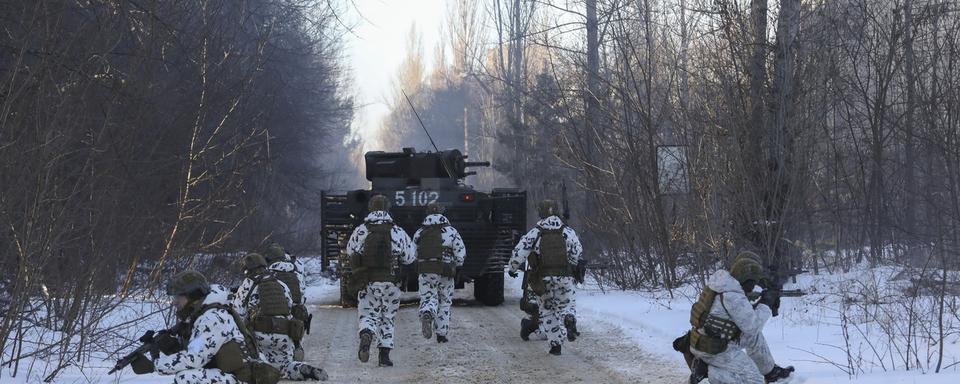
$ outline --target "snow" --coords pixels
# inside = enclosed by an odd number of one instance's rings
[[[111,375],[107,374],[119,358],[135,348],[136,339],[148,329],[162,329],[165,323],[163,315],[169,315],[161,303],[139,299],[131,299],[121,303],[101,320],[93,333],[99,337],[100,351],[92,352],[83,359],[82,364],[74,364],[64,368],[51,383],[169,383],[171,378],[158,375],[135,375],[129,368]],[[26,358],[20,361],[17,376],[12,378],[13,368],[5,364],[0,371],[0,384],[41,383],[56,367],[44,359]],[[35,350],[41,345],[48,345],[59,340],[61,336],[55,332],[38,332],[37,328],[23,336],[24,356]],[[5,350],[3,354],[4,361],[10,358],[10,350]],[[72,349],[78,340],[73,339]]]
[[[793,383],[842,383],[863,384],[960,383],[960,338],[955,330],[959,327],[954,297],[949,299],[945,324],[948,333],[941,373],[934,373],[939,345],[919,336],[911,339],[914,345],[922,345],[913,354],[910,370],[906,371],[902,350],[906,340],[904,330],[890,325],[903,323],[911,307],[915,313],[915,333],[935,332],[937,302],[933,297],[923,296],[910,300],[906,288],[916,273],[892,266],[873,268],[859,266],[852,271],[844,273],[798,276],[796,284],[787,284],[786,289],[800,288],[809,294],[799,298],[783,298],[779,316],[770,320],[763,332],[779,365],[793,365],[797,370]],[[594,329],[600,332],[618,329],[643,350],[663,358],[678,372],[684,372],[686,368],[681,355],[672,349],[672,341],[688,329],[690,304],[697,299],[698,289],[688,285],[669,292],[664,290],[640,291],[601,290],[594,281],[578,287],[577,303],[578,321],[583,332]],[[125,304],[104,319],[101,328],[113,327],[113,348],[121,350],[119,354],[94,353],[80,366],[67,367],[53,383],[170,383],[171,376],[133,374],[128,368],[114,375],[106,374],[120,356],[134,348],[129,340],[135,340],[144,330],[161,328],[168,313],[159,312],[127,325],[116,327],[158,309],[156,302],[130,302]],[[339,284],[331,277],[320,272],[319,260],[303,257],[308,276],[306,294],[309,302],[327,301],[339,295]],[[17,378],[10,377],[11,369],[6,365],[0,371],[0,383],[40,383],[51,368],[40,360],[21,361]],[[506,296],[520,297],[520,279],[506,278]],[[24,348],[28,350],[43,335],[29,335]],[[458,298],[466,291],[457,291]]]
[[[814,276],[809,274],[798,276],[797,283],[788,285],[785,289],[801,288],[809,294],[800,298],[783,298],[779,316],[770,320],[765,327],[764,334],[778,363],[783,366],[792,365],[797,369],[795,382],[816,384],[843,382],[861,384],[890,383],[960,383],[960,364],[950,365],[960,361],[960,339],[956,334],[948,336],[942,365],[949,368],[937,374],[933,373],[937,358],[936,347],[924,343],[918,352],[921,368],[906,371],[897,351],[905,344],[905,338],[896,338],[901,346],[894,345],[883,331],[880,319],[890,319],[892,323],[906,314],[904,282],[896,277],[903,275],[901,268],[861,268],[849,273]],[[674,290],[672,299],[667,291],[602,291],[594,282],[578,288],[577,304],[578,322],[583,329],[596,322],[619,327],[646,351],[664,356],[675,362],[677,370],[687,370],[681,355],[672,349],[672,341],[689,329],[689,310],[699,291],[689,286]],[[921,298],[914,303],[919,328],[935,322],[931,314],[931,298]],[[864,305],[862,309],[853,303],[859,295],[876,296],[880,305]],[[850,347],[845,346],[841,312],[845,305]],[[519,294],[519,280],[507,279],[513,294]],[[852,364],[847,364],[847,349],[851,354]],[[957,324],[947,319],[948,325],[956,329]],[[847,374],[853,365],[853,375]]]

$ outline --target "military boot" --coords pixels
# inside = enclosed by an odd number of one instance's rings
[[[390,348],[380,347],[379,350],[379,367],[392,367],[393,364],[389,357],[389,354],[391,350]]]
[[[556,356],[560,356],[561,354],[561,345],[554,345],[550,347],[549,354]]]
[[[697,384],[708,377],[708,365],[704,361],[699,358],[694,358],[691,363],[691,374],[689,378],[689,384]]]
[[[369,352],[373,337],[373,332],[367,329],[365,329],[360,332],[360,344],[358,353],[358,357],[361,362],[367,362],[369,359]]]
[[[521,339],[525,341],[529,341],[529,336],[536,330],[537,326],[533,321],[527,318],[523,318],[521,321],[521,330],[520,335]]]
[[[575,341],[580,334],[577,329],[576,320],[575,316],[571,314],[564,315],[564,325],[567,331],[567,339],[570,341]]]
[[[323,381],[327,381],[329,378],[328,374],[324,370],[308,365],[304,364],[300,366],[299,370],[305,379],[309,379]]]
[[[440,343],[444,343],[448,342],[448,340],[446,336],[437,335],[436,338],[437,342]]]
[[[427,339],[431,338],[433,334],[433,325],[434,321],[432,313],[428,312],[424,312],[421,316],[421,329],[423,337]]]
[[[788,378],[795,369],[791,366],[786,367],[782,367],[775,365],[773,369],[768,373],[764,375],[765,383],[772,383],[776,382],[781,379]]]

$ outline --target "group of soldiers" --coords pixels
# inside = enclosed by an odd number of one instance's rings
[[[420,302],[419,315],[422,335],[429,339],[435,335],[438,343],[448,342],[452,300],[456,276],[463,263],[466,251],[462,238],[446,217],[442,205],[433,202],[427,206],[427,215],[412,239],[394,222],[389,213],[389,200],[379,195],[371,198],[368,204],[368,214],[350,237],[346,249],[352,269],[351,277],[358,286],[359,361],[369,361],[371,347],[376,339],[379,355],[378,366],[393,366],[389,353],[394,347],[395,318],[400,305],[399,266],[417,263]],[[575,231],[563,223],[555,200],[546,200],[539,205],[540,222],[519,241],[509,263],[509,275],[516,278],[520,269],[525,267],[525,277],[538,276],[529,280],[530,299],[537,307],[536,315],[521,321],[521,336],[525,341],[535,332],[546,336],[550,344],[549,354],[560,355],[564,340],[574,340],[578,334],[576,326],[574,270],[579,263],[582,247]]]
[[[175,376],[174,384],[241,383],[271,384],[281,380],[328,380],[328,374],[319,368],[303,363],[303,349],[300,343],[312,317],[305,306],[303,265],[276,244],[271,244],[263,254],[249,253],[240,259],[246,278],[233,292],[218,284],[212,284],[199,272],[190,270],[179,273],[168,282],[167,294],[171,296],[178,322],[174,327],[141,340],[145,345],[118,362],[116,370],[128,364],[139,374],[155,372]],[[350,236],[346,249],[352,268],[351,280],[358,285],[359,361],[368,362],[374,339],[379,351],[378,365],[384,367],[394,366],[389,353],[394,347],[394,322],[400,304],[399,267],[416,263],[419,281],[419,318],[423,337],[447,343],[455,279],[466,255],[466,249],[461,236],[444,215],[444,206],[434,203],[427,205],[427,215],[412,238],[390,218],[388,199],[379,195],[371,198],[368,205],[369,214]],[[525,271],[525,302],[537,309],[521,322],[521,338],[526,341],[534,333],[550,341],[550,355],[560,355],[563,341],[576,339],[574,270],[579,262],[583,249],[574,230],[564,224],[555,201],[546,200],[539,205],[540,222],[519,241],[509,262],[509,275],[516,278],[520,270]]]
[[[176,376],[173,383],[275,383],[282,378],[293,380],[327,380],[328,376],[322,369],[303,363],[302,339],[312,319],[305,306],[303,266],[274,243],[261,255],[253,252],[241,258],[246,277],[233,294],[217,284],[210,284],[198,271],[183,271],[169,282],[167,293],[172,296],[179,324],[154,338],[151,347],[134,352],[131,364],[137,373],[157,372]],[[467,252],[462,237],[445,216],[442,204],[428,204],[427,215],[412,238],[391,219],[389,201],[380,194],[369,199],[368,214],[350,235],[346,250],[352,270],[351,280],[358,286],[359,361],[368,362],[374,340],[378,348],[378,366],[394,366],[389,356],[394,344],[395,319],[400,305],[399,266],[416,264],[419,282],[419,318],[422,335],[439,343],[448,342],[454,284]],[[760,256],[743,251],[729,269],[714,272],[691,311],[691,330],[674,342],[674,348],[683,353],[691,371],[690,382],[695,384],[708,377],[713,384],[751,384],[772,383],[790,376],[794,368],[776,365],[761,331],[780,305],[778,290],[766,289],[754,301],[748,297],[765,278]],[[533,337],[548,341],[550,355],[561,355],[564,342],[578,339],[575,298],[578,271],[581,267],[582,246],[576,232],[564,223],[555,200],[543,200],[538,206],[539,222],[519,240],[510,258],[507,273],[514,278],[524,271],[524,289],[521,307],[529,315],[520,322],[520,338],[526,341]]]
[[[174,327],[140,339],[145,345],[131,355],[129,363],[136,374],[155,373],[175,375],[174,384],[223,384],[246,383],[271,384],[283,379],[300,381],[307,380],[328,380],[328,374],[322,369],[303,363],[303,349],[300,343],[310,324],[311,316],[307,310],[303,293],[304,279],[302,264],[286,253],[281,246],[272,243],[263,254],[249,253],[241,258],[245,277],[234,293],[218,284],[211,284],[204,275],[190,269],[176,275],[167,283],[167,293],[172,299],[178,322]]]

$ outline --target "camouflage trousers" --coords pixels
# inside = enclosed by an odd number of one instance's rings
[[[448,332],[451,312],[451,307],[455,281],[452,277],[443,277],[437,274],[420,274],[419,279],[419,292],[420,302],[419,313],[421,317],[427,312],[433,317],[434,321],[433,327],[437,336],[447,336]]]
[[[305,363],[294,361],[293,357],[294,349],[294,341],[287,335],[255,332],[255,336],[258,349],[261,355],[265,359],[267,363],[281,371],[283,377],[296,381],[305,380],[305,379],[300,369]]]
[[[709,365],[708,377],[711,383],[720,384],[764,384],[764,379],[763,375],[771,371],[774,366],[774,361],[768,345],[762,333],[750,335],[743,334],[739,342],[731,342],[725,351],[715,355],[706,354],[695,350],[691,351]]]
[[[378,347],[394,348],[394,338],[395,318],[399,308],[400,296],[400,289],[396,284],[387,282],[372,282],[358,292],[358,307],[359,331],[369,330],[378,336]]]
[[[539,295],[538,299],[539,303],[539,314],[542,329],[547,333],[547,338],[551,346],[557,346],[562,345],[567,336],[567,331],[563,320],[565,315],[570,314],[575,314],[574,302],[575,290],[575,282],[573,277],[544,277],[545,287],[544,295]]]
[[[538,297],[531,289],[527,289],[521,300],[526,300],[529,304],[537,309],[534,313],[526,312],[526,318],[532,321],[536,321],[538,325],[536,330],[532,332],[528,337],[532,340],[547,340],[548,338],[546,330],[544,328],[539,316],[539,310],[540,306]]]
[[[181,371],[176,373],[173,383],[176,384],[237,384],[241,383],[231,374],[228,374],[218,369],[206,369],[201,368],[197,369],[192,369]]]

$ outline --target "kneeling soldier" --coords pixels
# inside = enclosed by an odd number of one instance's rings
[[[318,380],[325,380],[329,377],[323,370],[294,360],[295,337],[297,342],[303,334],[303,323],[293,318],[290,312],[293,304],[288,287],[267,269],[267,263],[263,256],[251,252],[242,259],[246,277],[238,289],[233,304],[239,314],[244,318],[247,325],[254,333],[258,348],[269,364],[280,370],[287,379],[300,381],[309,379]]]
[[[457,230],[451,226],[449,221],[443,214],[443,207],[435,202],[427,206],[427,215],[423,221],[422,226],[414,235],[413,240],[417,248],[417,266],[419,274],[419,285],[421,330],[424,337],[429,339],[435,330],[437,343],[447,342],[451,306],[457,268],[463,265],[465,254],[465,246]]]
[[[548,336],[551,347],[549,353],[553,355],[560,355],[564,339],[573,341],[577,335],[574,305],[575,287],[575,272],[582,253],[582,246],[574,230],[564,224],[558,215],[559,211],[556,201],[545,200],[539,204],[538,214],[541,219],[534,228],[521,238],[509,262],[509,274],[513,277],[518,276],[518,270],[522,264],[527,263],[528,285],[538,297],[539,311],[539,319]],[[530,322],[521,325],[531,328],[522,330],[522,337],[528,335],[534,324]]]
[[[411,240],[404,230],[395,224],[388,212],[389,202],[384,196],[378,195],[371,198],[368,204],[369,213],[364,220],[353,232],[348,242],[347,252],[352,270],[351,280],[358,286],[358,318],[360,343],[358,353],[359,360],[366,363],[369,359],[369,351],[374,335],[378,335],[379,359],[379,366],[394,366],[388,355],[394,346],[394,321],[400,304],[400,288],[397,283],[399,276],[399,264],[412,264],[416,259]]]
[[[268,269],[282,282],[288,287],[293,301],[293,306],[291,309],[291,313],[294,319],[301,321],[304,325],[304,333],[308,333],[312,322],[312,315],[309,313],[305,304],[305,297],[303,291],[305,285],[305,281],[302,263],[294,257],[287,254],[280,244],[273,243],[268,247],[264,257],[269,265]],[[295,343],[294,360],[299,361],[303,361],[304,357],[304,352],[300,341],[304,335],[292,336]]]
[[[173,297],[178,325],[174,328],[176,335],[157,347],[166,354],[160,355],[158,351],[151,352],[157,357],[152,362],[141,354],[131,364],[137,374],[156,371],[162,374],[175,375],[174,384],[237,384],[243,382],[274,383],[279,382],[280,374],[276,369],[259,362],[253,338],[239,325],[241,320],[229,305],[229,292],[216,285],[211,286],[203,275],[195,271],[185,271],[176,275],[167,285],[167,294]]]
[[[755,255],[746,254],[737,257],[729,271],[719,270],[710,277],[699,299],[692,307],[690,319],[692,327],[688,334],[689,351],[696,357],[690,363],[693,371],[690,382],[695,383],[702,379],[704,368],[700,363],[708,365],[707,376],[712,384],[756,384],[771,383],[790,376],[794,369],[790,367],[784,368],[776,365],[762,333],[763,327],[772,314],[771,308],[778,306],[779,298],[776,291],[766,290],[756,306],[752,305],[744,293],[752,291],[763,276],[763,270]]]

